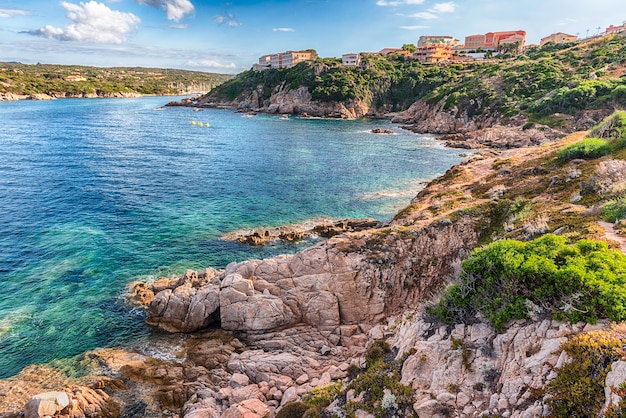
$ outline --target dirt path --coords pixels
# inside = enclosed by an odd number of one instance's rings
[[[598,221],[599,226],[603,228],[605,232],[606,238],[617,242],[620,244],[620,248],[623,253],[626,253],[626,237],[622,236],[623,235],[618,235],[614,228],[612,223],[607,222],[603,221]]]

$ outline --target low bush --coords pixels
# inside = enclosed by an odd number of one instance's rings
[[[607,202],[602,208],[601,213],[602,217],[605,221],[615,223],[621,220],[626,219],[626,196],[621,196],[621,197],[613,199]]]
[[[606,140],[598,138],[586,138],[562,149],[557,154],[559,159],[565,162],[575,159],[593,159],[601,157],[610,153],[612,148]]]
[[[557,377],[546,386],[547,403],[551,408],[551,416],[556,418],[565,417],[598,417],[605,401],[605,393],[604,389],[605,379],[612,363],[622,358],[625,340],[610,333],[601,331],[587,334],[579,334],[563,344],[561,348],[569,355],[572,361],[565,364],[561,369],[556,369]]]
[[[428,308],[428,312],[447,323],[473,323],[483,317],[493,324],[496,329],[502,330],[510,320],[542,316],[562,320],[595,322],[600,318],[607,318],[618,322],[626,319],[626,255],[614,250],[609,250],[606,243],[588,240],[583,240],[571,245],[567,245],[564,237],[548,234],[532,241],[526,242],[511,240],[499,241],[477,250],[462,265],[462,271],[457,281],[450,286],[437,304]]]

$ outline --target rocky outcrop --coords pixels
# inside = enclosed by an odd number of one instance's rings
[[[467,251],[477,242],[478,234],[472,219],[467,216],[454,223],[450,222],[411,231],[384,230],[364,237],[342,235],[293,255],[280,256],[265,260],[253,260],[229,265],[223,272],[215,276],[190,272],[180,279],[157,281],[155,285],[167,284],[149,303],[147,322],[171,332],[186,332],[200,330],[215,322],[223,329],[234,331],[267,332],[286,327],[304,324],[337,333],[340,326],[364,323],[376,323],[405,306],[413,304],[446,281],[441,279],[452,272],[460,252]]]
[[[527,147],[538,145],[549,141],[553,141],[563,137],[565,132],[557,130],[541,125],[526,128],[518,126],[503,126],[498,125],[491,127],[465,133],[453,133],[444,135],[436,139],[445,141],[446,146],[454,148],[469,149],[479,149],[483,148],[498,149],[507,149]],[[415,130],[410,125],[409,130]]]
[[[347,219],[334,221],[330,220],[312,221],[301,224],[283,226],[272,228],[267,228],[251,231],[230,233],[222,236],[222,239],[231,240],[256,246],[279,240],[289,242],[298,241],[316,236],[327,238],[347,232],[357,232],[381,226],[381,222],[371,218],[364,218],[362,219]]]
[[[481,99],[471,99],[467,105],[463,106],[453,106],[447,109],[445,106],[446,101],[442,100],[435,104],[430,104],[422,100],[418,100],[405,111],[395,115],[392,120],[394,123],[411,124],[413,132],[424,133],[442,134],[470,132],[492,126],[500,122],[501,116],[497,112],[485,111],[478,112],[482,105]]]
[[[80,387],[74,386],[63,391],[57,392],[48,392],[39,394],[29,399],[24,408],[24,418],[62,417],[73,418],[81,418],[85,417],[94,418],[115,418],[120,416],[120,409],[118,404],[112,400],[110,396],[101,389],[93,389],[86,387]]]
[[[302,86],[292,89],[285,82],[274,88],[267,99],[261,87],[251,92],[245,97],[241,97],[231,101],[215,100],[210,94],[192,99],[185,99],[179,102],[168,103],[168,106],[220,107],[234,108],[243,111],[256,111],[275,114],[284,114],[305,115],[311,117],[322,117],[348,119],[358,118],[378,113],[367,102],[360,100],[349,100],[338,102],[323,102],[313,100],[307,86]]]

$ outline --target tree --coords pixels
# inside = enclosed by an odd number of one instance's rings
[[[414,44],[409,44],[411,43],[402,45],[402,50],[408,51],[412,53],[416,51],[417,48],[416,47]]]

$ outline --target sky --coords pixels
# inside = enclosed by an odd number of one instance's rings
[[[625,0],[301,0],[231,0],[227,2],[191,0],[65,0],[0,0],[0,61],[10,62],[84,65],[105,67],[120,66],[134,66],[183,69],[235,74],[251,68],[261,55],[289,50],[315,49],[321,57],[340,57],[343,53],[368,52],[416,42],[421,35],[449,35],[463,41],[466,35],[498,31],[523,29],[527,32],[527,43],[538,43],[541,38],[556,32],[562,32],[583,37],[595,35],[610,25],[621,25],[626,19]]]

